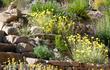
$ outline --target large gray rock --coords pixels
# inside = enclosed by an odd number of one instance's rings
[[[15,52],[15,48],[16,50],[15,46],[16,45],[4,43],[0,43],[0,52]]]

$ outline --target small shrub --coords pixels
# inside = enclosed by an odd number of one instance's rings
[[[52,58],[52,53],[51,52],[46,45],[41,45],[34,48],[34,54],[39,58],[44,59],[48,59]]]
[[[71,45],[71,50],[73,54],[73,58],[76,62],[77,61],[84,63],[90,63],[101,64],[108,63],[108,57],[107,52],[108,54],[108,48],[102,43],[100,41],[97,37],[96,39],[93,37],[89,38],[87,35],[83,37],[80,37],[82,36],[78,34],[76,35],[72,35],[68,37],[69,44]]]

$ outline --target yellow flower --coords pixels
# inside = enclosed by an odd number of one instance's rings
[[[53,14],[49,11],[47,11],[46,14],[51,15],[49,14]]]
[[[94,39],[94,37],[91,37],[91,39]]]

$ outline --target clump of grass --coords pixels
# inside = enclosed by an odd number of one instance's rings
[[[96,22],[96,34],[99,38],[103,40],[106,45],[110,44],[109,43],[110,37],[110,10],[106,10],[108,11],[105,11],[104,16]]]
[[[76,0],[72,1],[72,2],[68,4],[68,6],[66,10],[68,15],[73,17],[73,16],[77,17],[75,16],[81,16],[79,17],[83,16],[86,16],[86,11],[88,8],[88,1],[86,0]]]
[[[38,12],[47,11],[47,10],[54,13],[55,14],[60,14],[61,10],[62,12],[61,8],[60,8],[58,3],[54,1],[48,1],[45,3],[43,3],[39,1],[36,2],[36,3],[32,5],[32,9],[31,7],[32,12]]]
[[[21,27],[18,31],[20,36],[23,36],[28,37],[32,36],[32,34],[30,30],[28,29],[31,29],[27,26],[25,26]]]

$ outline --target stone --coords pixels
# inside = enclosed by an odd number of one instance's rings
[[[33,34],[42,33],[43,31],[44,30],[40,27],[36,26],[32,26],[30,29],[31,33]]]
[[[14,42],[15,44],[22,43],[29,43],[29,38],[27,37],[19,37],[15,38]]]
[[[33,39],[29,39],[29,44],[30,44],[35,47],[36,46],[40,44],[39,42],[39,38],[35,38]]]
[[[24,52],[20,54],[24,55],[23,56],[32,58],[36,58],[36,55],[32,52]]]
[[[54,52],[55,59],[61,59],[61,55],[57,48],[56,48],[54,49],[53,50],[53,54]]]
[[[15,14],[11,14],[8,12],[4,12],[0,13],[1,18],[0,16],[0,22],[6,23],[10,23],[9,22],[17,20],[17,15]]]
[[[0,63],[3,64],[3,63],[8,61],[8,59],[12,60],[14,57],[15,61],[17,61],[18,63],[19,60],[23,61],[23,56],[22,55],[18,53],[8,52],[0,52]]]
[[[18,31],[17,28],[16,28],[12,26],[5,26],[5,28],[4,26],[2,30],[5,31],[6,34],[11,35],[18,35]]]
[[[27,37],[23,37],[15,35],[10,35],[6,36],[6,38],[5,42],[14,44],[23,43],[28,43],[29,45],[29,38]]]
[[[17,7],[15,3],[17,1],[15,1],[11,2],[11,3],[6,11],[4,11],[1,13],[0,14],[0,22],[7,23],[8,25],[11,21],[15,21],[19,18],[18,17],[22,16],[22,15],[21,11],[17,9]]]
[[[102,17],[104,15],[99,11],[89,11],[87,15],[92,19],[98,19]]]
[[[24,52],[32,52],[33,50],[33,46],[27,43],[18,43],[16,47],[16,51],[21,53]]]
[[[1,13],[0,14],[1,18],[0,16],[0,21],[6,23],[10,23],[11,21],[15,21],[19,18],[18,17],[22,16],[21,11],[16,8],[9,8],[12,6],[8,6],[10,7],[5,11]]]
[[[23,26],[23,24],[18,22],[11,22],[10,25],[11,23],[14,28],[19,28]]]
[[[18,20],[18,22],[22,24],[22,26],[27,26],[29,21],[28,19],[28,15],[27,14],[23,14]]]
[[[19,36],[13,35],[9,35],[4,38],[6,38],[5,42],[8,43],[12,43],[13,45],[18,37],[19,39]]]
[[[4,43],[0,43],[0,52],[15,52],[15,48],[16,50],[15,46],[16,45]]]
[[[27,63],[30,64],[35,64],[38,60],[39,59],[33,58],[26,58]]]
[[[37,45],[38,43],[39,45],[39,41],[42,39],[40,39],[38,37],[34,38],[34,39]]]
[[[0,36],[6,36],[7,35],[4,31],[0,30]]]
[[[5,23],[4,23],[0,21],[0,30],[2,30],[2,28],[3,28]]]
[[[6,34],[4,31],[0,30],[0,42],[3,43],[5,38]]]

